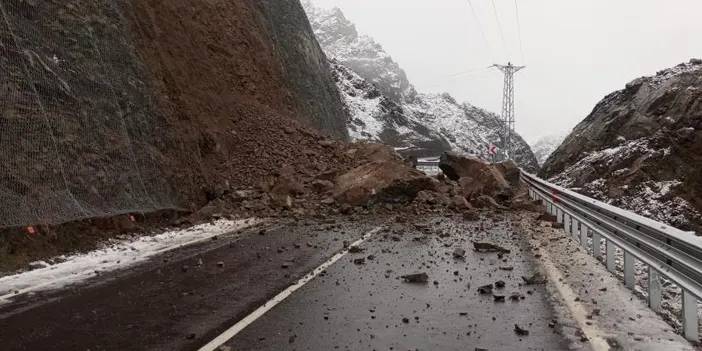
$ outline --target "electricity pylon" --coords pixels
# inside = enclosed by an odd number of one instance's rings
[[[503,95],[502,118],[504,126],[502,151],[504,152],[507,159],[511,159],[512,155],[512,137],[515,133],[515,120],[514,97],[514,74],[527,66],[514,66],[509,61],[507,65],[498,65],[496,64],[490,67],[495,67],[504,73],[504,88]]]

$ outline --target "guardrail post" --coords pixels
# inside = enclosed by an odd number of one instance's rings
[[[601,236],[598,232],[594,231],[593,230],[592,238],[593,254],[596,259],[600,259],[602,257],[601,242]]]
[[[572,235],[571,226],[571,217],[568,215],[564,213],[563,215],[564,219],[563,218],[564,229],[566,233]]]
[[[615,256],[616,248],[612,242],[608,240],[606,240],[606,266],[608,270],[609,271],[613,273],[616,272]]]
[[[697,342],[699,339],[699,326],[697,308],[697,298],[693,294],[686,290],[683,290],[683,331],[684,337],[688,340]]]
[[[582,223],[579,223],[580,227],[580,240],[581,246],[583,246],[584,247],[587,252],[588,250],[588,240],[587,242],[589,228]]]
[[[653,267],[649,266],[648,269],[648,297],[649,307],[656,312],[660,312],[662,293],[662,287],[660,279],[660,274]]]
[[[635,288],[634,265],[635,257],[630,253],[626,251],[624,253],[624,261],[623,265],[624,273],[624,280],[625,286],[631,289]]]

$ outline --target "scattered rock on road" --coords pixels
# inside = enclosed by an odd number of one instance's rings
[[[478,289],[479,294],[484,295],[492,294],[493,289],[493,285],[492,284],[488,284],[480,287]]]
[[[515,333],[520,336],[527,336],[529,335],[529,331],[520,327],[519,325],[515,324],[514,329]]]
[[[474,246],[474,250],[478,252],[487,253],[495,252],[500,253],[510,253],[511,251],[500,246],[491,243],[483,242],[473,242]]]
[[[457,259],[464,259],[465,257],[466,252],[465,249],[460,248],[456,248],[453,253],[453,257]]]
[[[544,284],[546,283],[546,279],[542,274],[537,272],[538,273],[534,273],[531,277],[527,277],[521,276],[524,281],[526,285],[539,285]]]
[[[364,249],[357,246],[350,246],[349,248],[349,252],[352,253],[361,253],[365,250]]]
[[[418,274],[414,274],[404,275],[399,278],[402,278],[405,282],[410,283],[424,283],[428,282],[428,274],[426,273],[416,273]]]

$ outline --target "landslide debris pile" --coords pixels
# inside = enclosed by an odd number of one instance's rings
[[[500,133],[503,125],[497,115],[466,103],[460,103],[448,94],[426,94],[417,92],[402,69],[383,48],[371,37],[359,34],[354,24],[348,20],[340,9],[325,10],[317,7],[309,0],[302,1],[315,33],[323,49],[331,60],[337,85],[351,116],[347,123],[348,131],[352,139],[377,142],[403,149],[403,154],[419,156],[436,156],[446,151],[476,155],[488,160],[488,145],[503,145]],[[539,167],[529,145],[518,135],[514,140],[515,159],[520,166],[533,171]]]
[[[572,188],[587,195],[651,218],[668,223],[677,227],[702,233],[702,113],[702,60],[693,59],[688,62],[659,72],[654,76],[639,78],[626,85],[625,89],[610,94],[599,103],[588,117],[579,124],[544,164],[541,175],[563,186]]]
[[[82,219],[169,209],[194,210],[228,190],[252,184],[286,164],[295,169],[322,170],[341,162],[317,143],[327,135],[346,140],[344,105],[337,93],[327,60],[318,44],[298,0],[270,1],[243,0],[230,2],[154,1],[62,0],[30,1],[10,0],[0,4],[4,21],[0,21],[0,71],[4,72],[0,98],[0,228],[42,224],[52,225]]]
[[[339,166],[325,170],[311,171],[298,171],[286,166],[262,179],[258,185],[225,192],[187,219],[192,222],[230,216],[291,216],[297,218],[384,212],[441,213],[447,211],[461,213],[468,218],[476,218],[478,209],[503,210],[510,208],[534,208],[534,204],[519,191],[519,170],[513,162],[490,164],[478,158],[447,154],[442,157],[441,168],[447,173],[431,177],[415,169],[391,148],[380,144],[362,143],[349,144],[327,140],[319,142],[340,160]]]

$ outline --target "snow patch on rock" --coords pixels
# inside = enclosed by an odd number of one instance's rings
[[[573,164],[564,171],[549,180],[554,183],[563,187],[570,188],[607,203],[633,212],[648,218],[669,224],[675,227],[681,227],[688,223],[689,217],[702,218],[702,216],[690,202],[679,196],[678,188],[684,183],[679,179],[655,180],[647,180],[630,184],[626,179],[635,174],[638,170],[627,167],[617,169],[608,174],[602,174],[602,170],[614,168],[619,164],[631,159],[638,159],[641,163],[653,158],[660,159],[670,154],[668,148],[657,148],[651,145],[651,138],[642,138],[635,140],[629,140],[620,145],[588,153],[578,163]],[[587,182],[587,178],[594,174],[599,174],[598,178]]]

